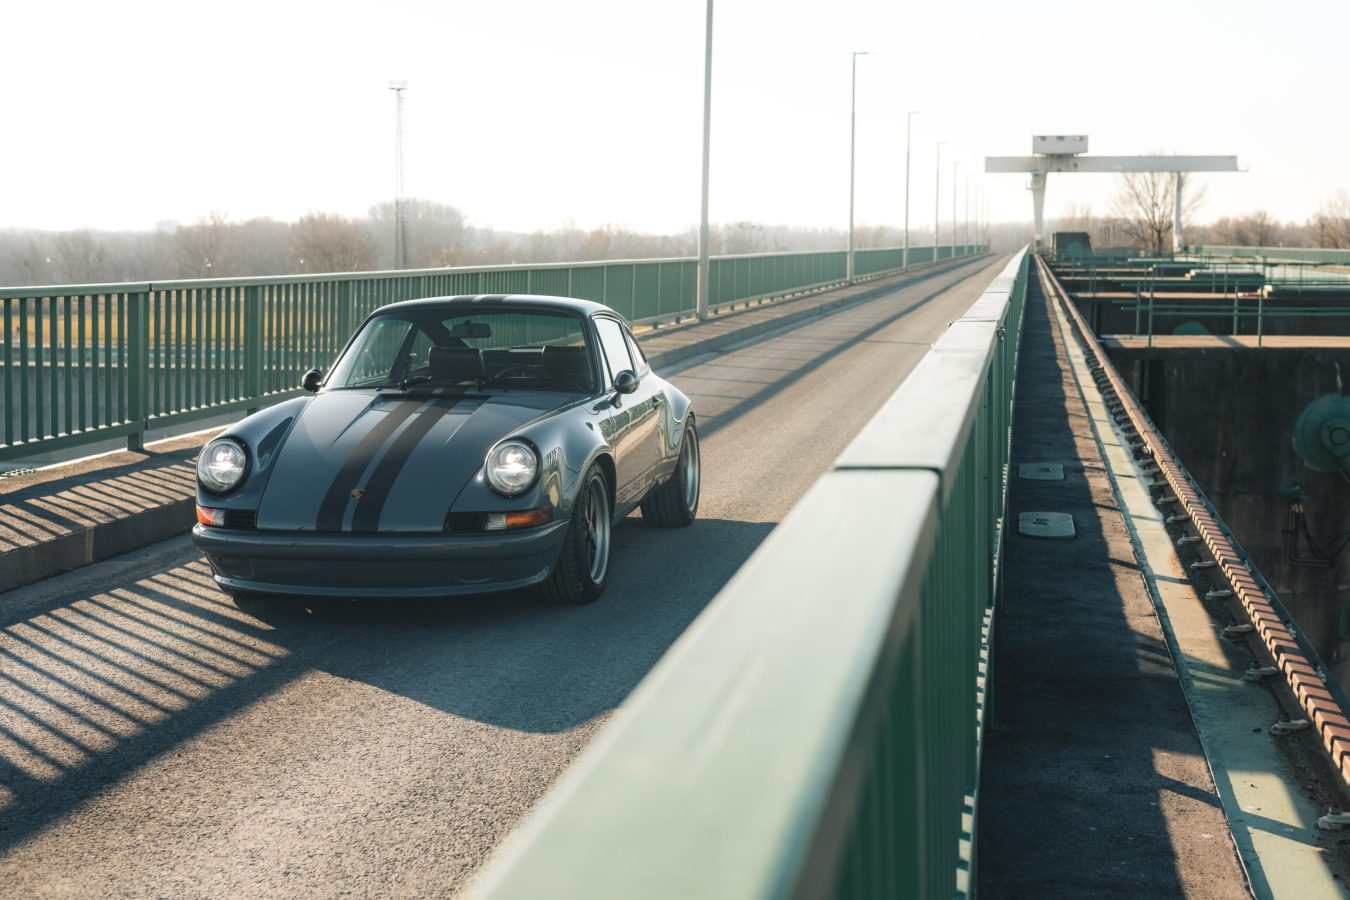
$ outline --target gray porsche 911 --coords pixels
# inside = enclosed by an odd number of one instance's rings
[[[426,597],[506,590],[538,584],[557,603],[585,603],[599,597],[608,579],[612,526],[640,505],[645,520],[664,528],[691,524],[697,512],[700,482],[699,444],[689,397],[653,373],[625,321],[607,307],[586,301],[536,296],[477,296],[404,301],[378,309],[363,322],[325,378],[317,369],[305,374],[304,395],[250,415],[209,442],[198,458],[197,520],[193,535],[224,592],[341,597]]]

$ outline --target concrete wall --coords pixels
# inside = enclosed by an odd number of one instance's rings
[[[1342,392],[1341,382],[1350,382],[1350,350],[1223,349],[1114,351],[1110,354],[1180,458],[1341,683],[1350,690],[1350,645],[1339,640],[1340,605],[1350,603],[1350,548],[1330,567],[1294,563],[1287,545],[1291,525],[1289,504],[1280,491],[1295,484],[1302,487],[1308,524],[1313,535],[1325,546],[1350,530],[1350,482],[1339,473],[1319,473],[1303,465],[1292,445],[1293,428],[1300,412],[1319,395]],[[1305,543],[1298,543],[1300,555],[1311,555]]]

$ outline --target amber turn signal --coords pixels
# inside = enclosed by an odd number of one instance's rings
[[[223,527],[225,523],[226,510],[220,509],[213,509],[196,506],[196,515],[198,523],[205,526]]]
[[[527,511],[502,513],[488,513],[484,527],[486,531],[493,531],[533,527],[546,524],[552,520],[552,513],[551,508],[541,508]]]

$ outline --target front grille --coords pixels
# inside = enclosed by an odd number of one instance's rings
[[[226,510],[224,528],[240,530],[256,530],[257,511],[251,510],[236,510],[230,509]]]
[[[475,513],[451,512],[446,515],[443,531],[453,533],[482,533],[487,514],[479,512]]]

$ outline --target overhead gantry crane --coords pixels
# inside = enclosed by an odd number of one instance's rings
[[[1036,135],[1032,137],[1033,155],[1026,157],[986,157],[986,173],[1030,173],[1034,207],[1034,235],[1037,250],[1043,247],[1043,215],[1046,180],[1049,173],[1101,173],[1156,172],[1172,173],[1174,180],[1174,201],[1173,248],[1175,252],[1184,246],[1181,222],[1185,176],[1191,172],[1238,172],[1237,156],[1182,156],[1178,155],[1122,156],[1087,156],[1088,140],[1087,135]]]

